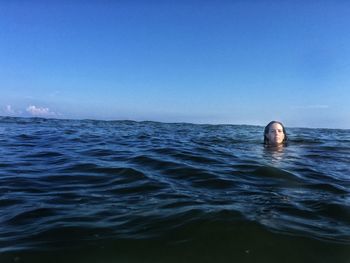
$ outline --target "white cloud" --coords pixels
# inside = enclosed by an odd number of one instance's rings
[[[57,114],[53,112],[48,108],[42,107],[38,107],[34,105],[31,105],[27,107],[26,111],[33,116],[54,116]]]

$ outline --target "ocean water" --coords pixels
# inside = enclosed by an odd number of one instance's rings
[[[54,120],[35,118],[20,118],[0,117],[0,262],[247,262],[350,262],[350,130],[287,128],[290,139],[289,145],[280,151],[264,148],[262,144],[263,127],[242,125],[199,125],[179,123],[171,124],[151,122],[72,120]]]

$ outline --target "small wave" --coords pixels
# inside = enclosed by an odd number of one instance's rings
[[[44,217],[51,217],[56,214],[53,208],[37,208],[28,211],[24,211],[16,215],[10,219],[4,222],[4,223],[14,225],[21,225],[27,223],[35,222],[38,218],[42,219]]]
[[[25,155],[24,159],[25,158],[46,158],[55,157],[59,157],[63,156],[63,154],[58,152],[50,151],[43,151],[41,152],[33,153]]]

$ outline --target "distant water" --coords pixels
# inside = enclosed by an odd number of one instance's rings
[[[312,129],[289,128],[290,145],[281,151],[266,150],[262,144],[263,127],[254,126],[169,124],[152,122],[30,119],[1,117],[0,125],[0,262],[247,262],[350,262],[350,130]]]

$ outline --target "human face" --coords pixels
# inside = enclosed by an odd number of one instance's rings
[[[280,145],[282,144],[285,137],[285,135],[283,131],[283,127],[278,123],[273,123],[270,127],[268,132],[266,136],[267,136],[269,144],[272,145],[276,145],[274,146]]]

